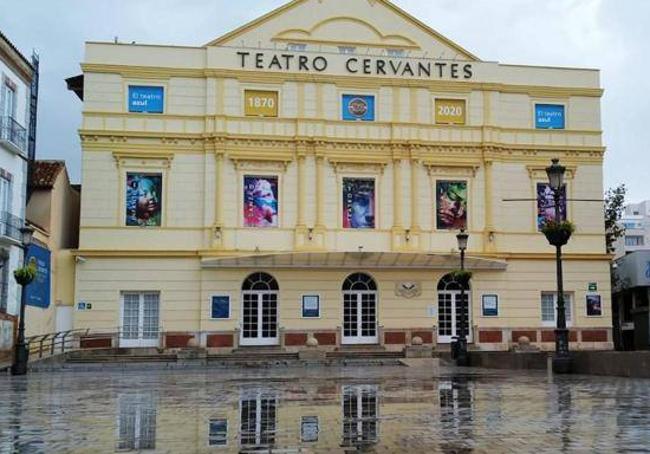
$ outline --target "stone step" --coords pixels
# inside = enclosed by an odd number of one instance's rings
[[[144,363],[159,362],[177,362],[177,355],[166,355],[135,355],[131,356],[123,355],[93,355],[73,356],[66,358],[66,363],[78,364],[107,363],[136,363],[140,362]]]
[[[403,358],[405,354],[401,351],[371,350],[360,350],[356,349],[354,350],[340,350],[329,352],[328,351],[325,357],[333,359],[361,359],[376,358],[380,359],[385,358]]]

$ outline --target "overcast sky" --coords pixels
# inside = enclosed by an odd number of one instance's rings
[[[648,58],[650,38],[650,0],[393,0],[401,7],[484,60],[515,64],[550,65],[598,68],[602,70],[602,85],[606,92],[603,102],[603,127],[608,151],[605,164],[605,186],[627,183],[629,202],[650,199],[650,126],[645,124],[650,98],[650,62]],[[64,79],[80,73],[79,64],[83,57],[83,42],[89,40],[112,40],[117,35],[121,41],[158,44],[201,45],[282,4],[284,0],[0,0],[0,28],[25,55],[36,49],[41,56],[41,77],[37,147],[37,158],[65,159],[73,181],[80,181],[80,147],[77,132],[81,116],[81,103],[74,94],[66,90]]]

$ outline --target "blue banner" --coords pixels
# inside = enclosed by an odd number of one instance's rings
[[[35,279],[26,287],[26,305],[47,309],[50,305],[51,259],[51,254],[49,250],[35,244],[31,244],[28,248],[27,253],[27,264],[33,258],[36,260],[37,272]]]
[[[565,129],[565,108],[563,105],[541,104],[536,104],[535,109],[535,127],[538,129]]]
[[[368,95],[343,95],[342,100],[342,119],[348,121],[375,121],[375,97]]]
[[[148,86],[129,86],[129,112],[152,113],[163,113],[164,107],[164,87]]]

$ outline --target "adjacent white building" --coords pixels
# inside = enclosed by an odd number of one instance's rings
[[[620,222],[625,231],[624,235],[616,241],[616,258],[620,257],[632,252],[650,249],[650,201],[644,201],[639,203],[629,204],[626,206]]]
[[[22,251],[20,247],[20,228],[23,224],[25,215],[26,185],[28,168],[29,128],[33,101],[31,97],[32,83],[36,73],[33,66],[0,31],[0,351],[11,348],[15,317],[19,310],[20,290],[12,276],[12,270],[20,265],[22,258]]]

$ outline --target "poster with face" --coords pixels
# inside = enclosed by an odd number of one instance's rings
[[[436,185],[436,199],[437,203],[436,224],[438,230],[457,230],[466,228],[467,224],[467,181],[438,181]]]
[[[375,229],[375,181],[370,179],[344,178],[342,195],[343,199],[343,228],[356,229]]]
[[[243,193],[244,201],[243,212],[244,210],[244,227],[267,228],[278,227],[278,212],[279,208],[278,201],[278,176],[244,176],[244,189]]]
[[[162,203],[162,173],[134,173],[127,173],[126,182],[126,226],[158,227],[161,225]]]
[[[538,211],[537,220],[538,230],[541,230],[544,225],[547,221],[555,220],[555,206],[553,192],[549,184],[545,183],[537,183],[537,205]],[[561,191],[560,200],[560,217],[562,221],[567,220],[566,193],[566,186],[564,186]]]

